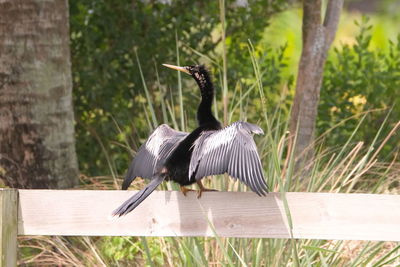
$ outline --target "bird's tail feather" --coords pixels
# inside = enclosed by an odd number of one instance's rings
[[[138,192],[127,200],[119,207],[115,210],[113,211],[112,215],[115,216],[120,216],[118,217],[125,215],[133,210],[155,190],[157,186],[163,182],[165,178],[165,175],[161,174],[160,174],[151,180],[151,181],[147,186]]]

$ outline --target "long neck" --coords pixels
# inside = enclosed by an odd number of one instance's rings
[[[212,97],[213,96],[205,98],[203,96],[200,105],[199,103],[197,114],[197,118],[199,125],[202,125],[207,123],[216,121],[216,119],[213,115],[211,110],[212,102]]]
[[[214,93],[214,90],[213,85],[207,73],[204,73],[206,74],[200,76],[196,81],[200,88],[201,92],[201,101],[198,107],[197,116],[197,118],[199,125],[202,125],[210,123],[218,123],[218,122],[214,116],[211,111]]]

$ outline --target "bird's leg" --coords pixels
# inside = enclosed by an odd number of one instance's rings
[[[205,188],[202,183],[201,180],[198,180],[197,183],[200,189],[199,189],[198,193],[197,198],[200,198],[202,194],[202,192],[213,191],[217,191],[219,190]]]
[[[183,186],[180,186],[180,189],[184,196],[186,196],[187,192],[191,191],[195,191],[195,190],[187,188]]]

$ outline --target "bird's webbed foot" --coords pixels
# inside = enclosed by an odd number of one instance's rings
[[[183,187],[185,186],[180,186],[180,189],[184,196],[186,197],[187,192],[192,191],[196,191],[194,190],[189,188]]]
[[[202,192],[206,192],[219,191],[215,189],[209,189],[204,187],[201,181],[197,181],[197,183],[200,189],[197,191],[198,195],[197,193],[197,198],[200,198],[202,196]]]

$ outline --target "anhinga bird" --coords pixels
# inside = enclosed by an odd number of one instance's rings
[[[200,190],[198,196],[204,191],[215,191],[206,188],[201,184],[201,179],[207,176],[227,173],[231,177],[239,179],[259,195],[264,195],[268,192],[262,169],[261,162],[253,138],[253,134],[263,134],[262,129],[255,125],[246,122],[238,121],[224,128],[221,127],[221,123],[213,116],[211,109],[214,93],[213,85],[208,72],[203,65],[181,67],[164,64],[164,66],[181,71],[190,75],[196,80],[201,92],[201,100],[197,112],[198,127],[190,133],[177,131],[164,124],[155,129],[148,139],[139,149],[129,168],[122,186],[123,191],[127,189],[133,180],[137,177],[147,178],[151,180],[148,185],[126,201],[114,211],[112,215],[123,216],[134,209],[155,190],[155,188],[165,180],[172,180],[181,185],[181,191],[186,195],[188,189],[183,186],[198,183]]]

